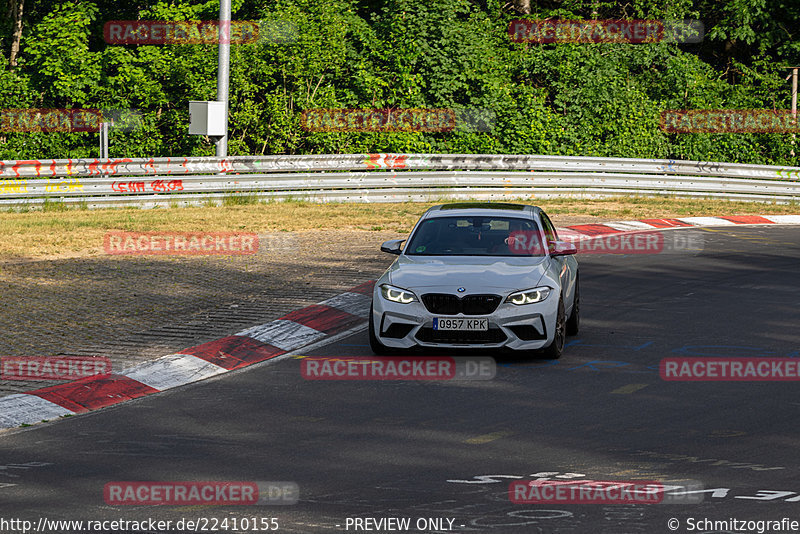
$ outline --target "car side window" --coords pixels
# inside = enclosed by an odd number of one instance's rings
[[[541,213],[541,218],[544,232],[548,242],[548,247],[552,247],[554,242],[558,240],[558,236],[554,226],[545,213]]]

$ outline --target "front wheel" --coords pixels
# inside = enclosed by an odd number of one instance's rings
[[[559,298],[558,308],[554,334],[554,338],[550,345],[544,348],[542,352],[543,357],[547,359],[559,359],[563,352],[565,342],[566,332],[565,309],[564,311],[563,299]]]
[[[580,282],[578,273],[576,277],[574,295],[573,308],[570,316],[566,323],[566,335],[571,336],[577,335],[579,330],[580,316]]]

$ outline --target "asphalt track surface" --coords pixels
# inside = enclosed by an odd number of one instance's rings
[[[706,249],[700,254],[626,255],[581,255],[582,325],[560,361],[529,361],[500,356],[494,381],[308,381],[301,378],[299,358],[289,356],[88,414],[5,434],[0,439],[0,519],[147,520],[278,518],[279,532],[344,532],[349,518],[411,518],[410,532],[550,533],[758,532],[731,528],[699,528],[698,520],[800,521],[800,480],[798,465],[800,399],[797,382],[666,382],[659,377],[658,362],[667,356],[800,357],[800,229],[791,227],[738,227],[702,229]],[[109,506],[103,500],[103,486],[110,481],[186,481],[190,480],[294,481],[300,486],[300,503],[284,506]],[[508,482],[522,478],[603,480],[696,480],[707,490],[699,504],[514,504],[508,498]],[[299,355],[336,356],[370,355],[364,328]],[[415,527],[419,518],[453,519],[452,530]],[[48,532],[78,532],[76,528],[49,528]],[[677,530],[667,528],[671,517],[680,521]],[[21,532],[2,523],[0,532]]]

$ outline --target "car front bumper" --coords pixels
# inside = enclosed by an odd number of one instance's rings
[[[375,334],[383,345],[392,348],[408,349],[416,346],[432,348],[506,348],[514,350],[537,350],[552,343],[558,308],[558,291],[552,291],[544,301],[520,306],[503,302],[509,293],[499,294],[503,298],[500,304],[491,314],[475,315],[447,315],[431,313],[420,300],[405,304],[390,301],[382,297],[378,283],[375,285],[372,311]],[[433,331],[433,321],[434,317],[474,319],[487,318],[489,331]]]

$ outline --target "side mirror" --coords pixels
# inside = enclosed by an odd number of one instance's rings
[[[394,239],[385,242],[381,244],[380,251],[384,252],[397,255],[401,255],[401,244],[407,240],[403,239]]]
[[[573,243],[565,241],[556,241],[551,244],[551,249],[550,254],[552,257],[569,255],[573,255],[577,253],[577,249]]]

